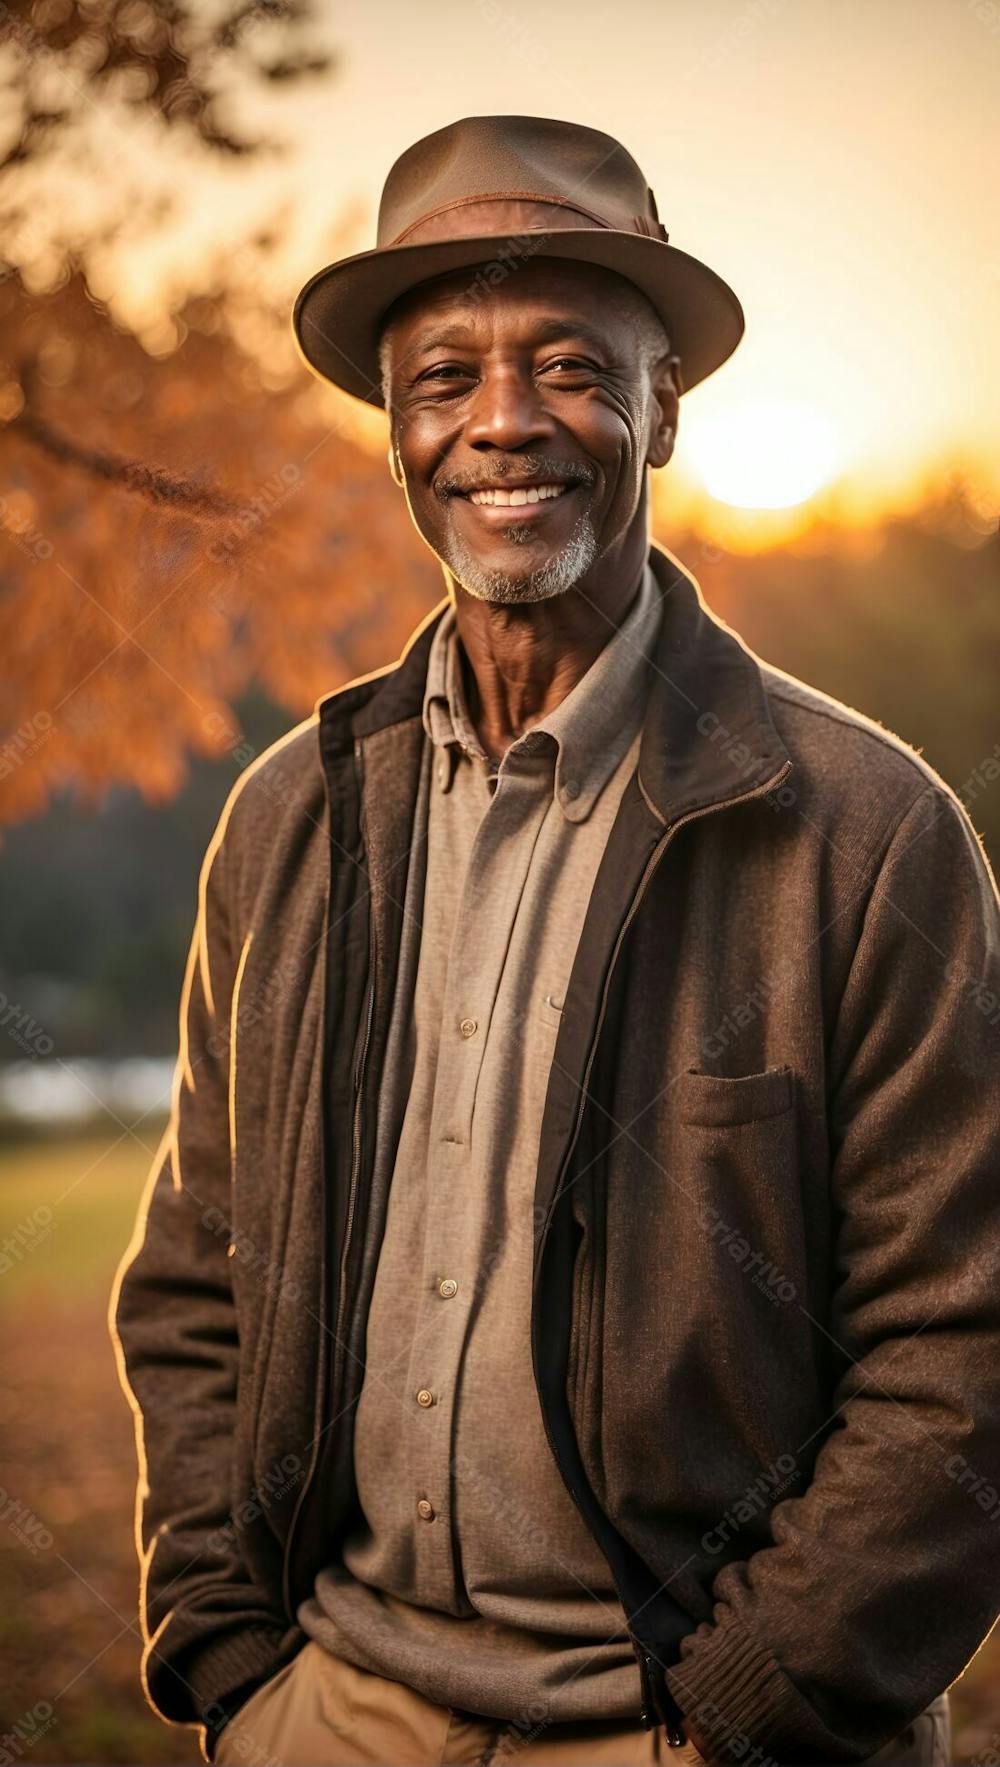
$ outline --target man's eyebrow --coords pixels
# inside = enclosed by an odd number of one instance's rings
[[[560,319],[556,318],[545,322],[539,329],[536,336],[539,343],[554,341],[563,336],[576,336],[586,340],[594,347],[600,350],[606,350],[608,346],[607,339],[597,328],[578,318]]]
[[[594,348],[604,351],[608,348],[607,340],[598,329],[578,318],[554,318],[543,321],[531,334],[530,341],[539,344],[570,336],[584,339]],[[439,328],[418,339],[410,354],[417,355],[442,347],[467,347],[471,340],[470,329],[460,322]]]

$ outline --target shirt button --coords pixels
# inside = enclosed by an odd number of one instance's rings
[[[422,1407],[426,1408],[431,1406],[436,1402],[433,1393],[427,1389],[424,1388],[417,1391],[416,1396],[417,1403]]]
[[[453,1298],[458,1291],[458,1285],[456,1279],[443,1279],[439,1285],[439,1293],[442,1298]]]
[[[580,787],[577,781],[573,780],[569,780],[565,782],[562,791],[563,798],[574,799],[579,795]]]
[[[460,1031],[463,1038],[469,1038],[476,1032],[478,1025],[478,1021],[473,1018],[465,1018],[460,1023]]]
[[[435,1512],[432,1503],[425,1498],[418,1501],[416,1506],[418,1515],[422,1520],[429,1521],[434,1519]]]

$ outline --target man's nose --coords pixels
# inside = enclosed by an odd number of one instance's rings
[[[508,368],[484,374],[470,404],[466,425],[466,441],[473,446],[513,449],[535,440],[552,436],[555,427],[552,417],[545,409],[532,375]]]

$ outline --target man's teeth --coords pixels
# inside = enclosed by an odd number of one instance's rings
[[[560,496],[569,486],[558,484],[518,487],[509,490],[496,488],[476,490],[469,493],[469,500],[478,505],[518,505],[531,504]]]

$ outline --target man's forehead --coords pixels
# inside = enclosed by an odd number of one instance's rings
[[[619,294],[631,287],[624,278],[600,266],[548,260],[520,266],[514,274],[509,272],[492,287],[488,281],[489,264],[438,276],[415,286],[390,311],[386,319],[418,329],[447,320],[466,330],[488,328],[500,315],[515,310],[540,321],[550,317],[552,308],[557,306],[559,319],[592,318],[616,286]]]

